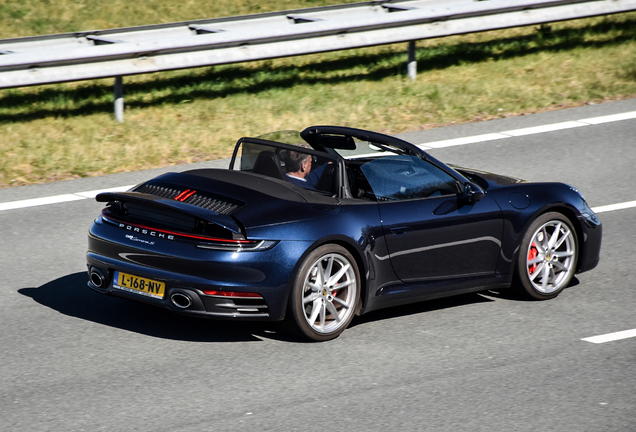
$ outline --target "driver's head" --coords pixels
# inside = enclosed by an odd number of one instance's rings
[[[285,159],[285,168],[287,173],[303,178],[308,175],[311,169],[312,159],[311,155],[291,150],[287,150],[285,153],[284,161]]]

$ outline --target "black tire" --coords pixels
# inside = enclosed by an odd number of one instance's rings
[[[318,247],[305,258],[294,279],[290,299],[290,319],[301,336],[312,341],[326,341],[336,338],[347,328],[357,311],[360,294],[360,280],[359,271],[354,258],[346,249],[338,245],[329,244]]]
[[[522,241],[517,260],[515,279],[515,286],[521,293],[532,299],[539,300],[544,300],[556,297],[568,286],[576,271],[578,255],[578,242],[577,235],[570,221],[562,213],[550,212],[542,215],[535,219],[527,230]]]

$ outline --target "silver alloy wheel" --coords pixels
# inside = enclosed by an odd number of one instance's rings
[[[355,269],[346,257],[338,253],[330,253],[320,257],[312,264],[303,284],[302,305],[306,322],[316,332],[322,334],[333,332],[348,324],[350,318],[354,313],[357,296],[357,285]]]
[[[526,251],[526,270],[528,279],[535,290],[542,294],[551,294],[565,287],[574,273],[576,261],[576,241],[573,233],[569,225],[560,220],[549,220],[535,231]]]

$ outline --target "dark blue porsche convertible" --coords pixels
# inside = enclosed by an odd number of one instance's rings
[[[219,319],[288,321],[305,338],[321,342],[339,336],[355,316],[381,308],[457,294],[512,287],[533,299],[552,299],[567,287],[575,274],[589,270],[598,264],[602,233],[600,221],[577,190],[563,183],[532,183],[500,175],[445,165],[411,143],[383,134],[337,126],[311,126],[300,133],[288,131],[238,141],[228,169],[200,169],[162,175],[122,193],[101,193],[96,199],[107,204],[90,228],[87,255],[90,287],[99,292],[152,303],[183,314]]]

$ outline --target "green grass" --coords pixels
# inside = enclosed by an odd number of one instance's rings
[[[503,117],[636,96],[636,13],[556,24],[549,30],[531,27],[418,42],[418,77],[414,83],[406,77],[406,48],[404,44],[275,60],[163,73],[125,78],[125,123],[119,124],[113,120],[113,79],[0,91],[0,156],[0,187],[156,167],[228,156],[237,138],[282,129],[301,129],[311,124],[339,124],[393,133],[457,123]],[[293,2],[308,7],[326,2]],[[186,19],[176,15],[171,21]]]
[[[216,0],[212,1],[190,0],[173,1],[159,0],[147,0],[141,1],[119,0],[98,1],[92,0],[0,0],[0,39],[67,32],[95,30],[202,19],[249,14],[350,3],[355,0],[279,0],[273,1],[251,0]]]

